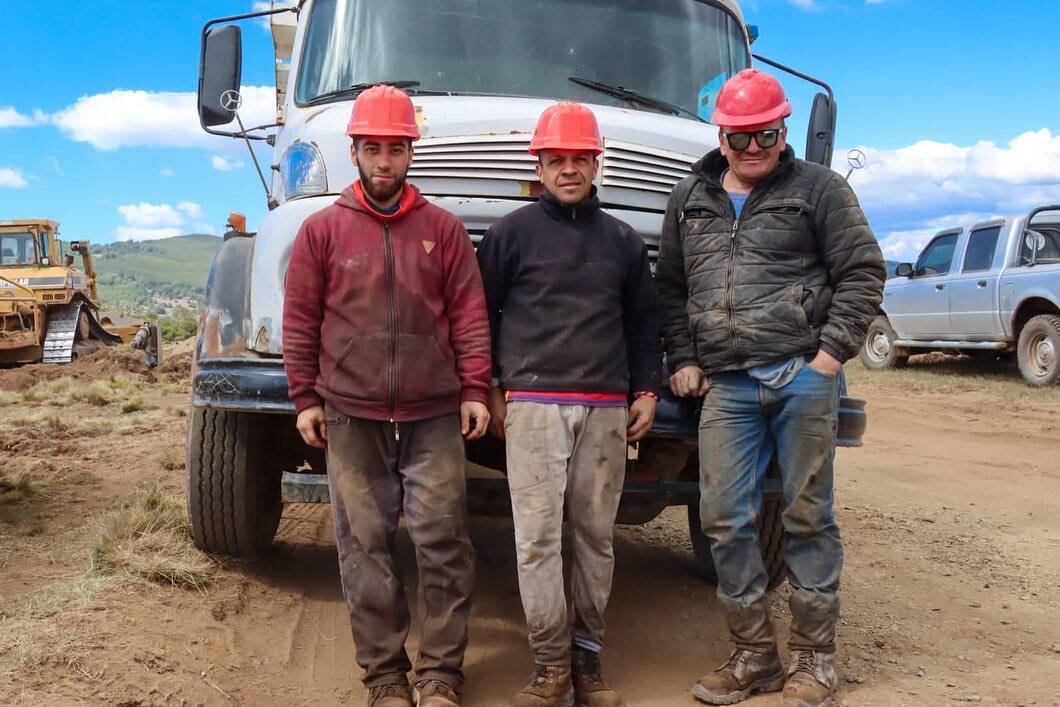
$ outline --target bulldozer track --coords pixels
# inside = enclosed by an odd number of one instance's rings
[[[74,302],[69,304],[57,306],[49,310],[48,325],[43,347],[43,363],[70,363],[73,359],[73,352],[79,318],[84,306],[83,302]]]

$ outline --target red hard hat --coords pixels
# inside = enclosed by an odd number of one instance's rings
[[[389,85],[378,85],[367,89],[360,93],[354,104],[346,132],[349,137],[371,136],[382,137],[406,137],[416,141],[421,137],[416,121],[414,105],[408,95],[400,89]]]
[[[529,150],[532,155],[537,155],[541,150],[550,149],[585,151],[591,151],[597,154],[604,152],[598,124],[594,114],[590,109],[576,102],[563,101],[547,108],[540,117],[533,136]]]
[[[791,115],[792,109],[780,83],[776,78],[756,69],[744,69],[725,82],[718,94],[711,121],[721,127],[744,127],[769,123]]]

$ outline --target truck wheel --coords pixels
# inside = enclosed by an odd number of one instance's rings
[[[881,370],[905,366],[908,361],[908,355],[894,345],[896,337],[893,329],[885,316],[877,316],[870,325],[865,341],[861,349],[860,358],[864,366],[871,370]]]
[[[784,557],[783,527],[782,523],[783,499],[766,499],[763,504],[759,528],[759,546],[765,568],[769,578],[768,586],[770,590],[779,585],[786,577],[786,566]],[[711,553],[709,540],[702,530],[699,507],[698,503],[687,505],[689,531],[693,552],[702,569],[705,580],[710,584],[717,585],[718,577]]]
[[[1018,344],[1018,363],[1021,374],[1030,385],[1038,387],[1052,385],[1060,379],[1060,315],[1038,315],[1028,321],[1020,333]]]
[[[187,454],[188,484],[188,507],[194,541],[199,548],[212,553],[236,556],[257,556],[270,547],[282,513],[281,469],[269,458],[265,416],[195,407],[190,421]]]

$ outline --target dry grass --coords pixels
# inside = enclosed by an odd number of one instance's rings
[[[22,396],[25,401],[54,405],[66,405],[74,403],[82,403],[99,406],[106,406],[127,397],[139,387],[137,383],[125,377],[112,375],[109,379],[81,382],[65,377],[39,383],[30,388]]]
[[[202,588],[209,584],[217,570],[217,565],[207,556],[193,546],[184,501],[177,495],[156,484],[136,495],[104,518],[100,524],[99,537],[92,552],[92,568],[95,573],[106,576],[142,578],[158,584],[189,588]]]
[[[128,414],[140,411],[144,409],[144,403],[141,397],[135,397],[128,400],[121,405],[121,412],[124,414]]]
[[[0,470],[0,505],[19,503],[32,495],[36,490],[36,486],[31,477],[23,473],[19,474],[9,474]]]
[[[170,448],[165,450],[155,457],[155,460],[162,469],[169,471],[179,470],[185,468],[185,458],[183,450]]]
[[[68,377],[37,383],[22,394],[25,401],[30,402],[61,404],[66,401],[68,392],[75,386],[75,381]]]
[[[3,390],[0,390],[0,407],[15,405],[23,402],[22,396],[17,393]]]
[[[866,370],[858,360],[851,361],[845,368],[852,395],[859,395],[859,390],[884,388],[904,391],[911,394],[945,394],[978,393],[1009,402],[1060,404],[1060,385],[1049,388],[1035,388],[1026,384],[1013,361],[984,362],[964,357],[931,354],[911,357],[908,366],[904,368],[880,371]]]

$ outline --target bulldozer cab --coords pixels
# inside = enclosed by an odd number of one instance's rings
[[[48,266],[55,262],[56,254],[60,251],[57,239],[58,225],[51,221],[0,221],[0,267]]]

